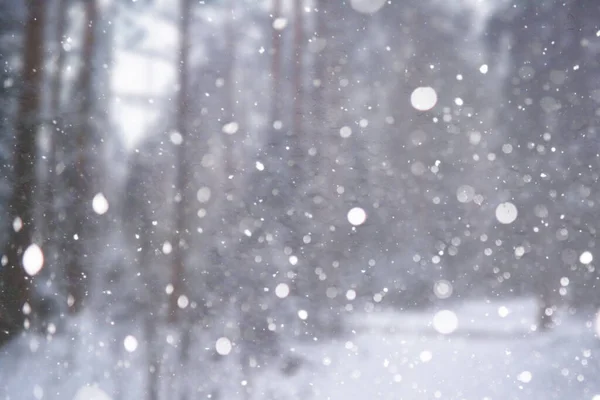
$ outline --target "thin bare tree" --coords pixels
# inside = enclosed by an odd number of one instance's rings
[[[27,5],[28,14],[25,29],[22,78],[22,89],[19,96],[15,130],[16,136],[14,151],[14,184],[9,206],[10,235],[2,256],[2,268],[0,268],[0,344],[7,340],[23,329],[27,317],[24,305],[31,302],[32,290],[32,278],[27,274],[23,260],[24,253],[33,243],[36,182],[36,140],[40,123],[41,94],[43,79],[45,4],[45,0],[28,0]]]

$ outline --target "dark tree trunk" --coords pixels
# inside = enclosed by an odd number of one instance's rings
[[[52,121],[49,125],[49,147],[46,154],[43,188],[41,207],[42,219],[39,225],[39,232],[46,256],[47,267],[46,276],[54,276],[52,288],[41,295],[41,302],[52,306],[52,308],[42,307],[47,310],[46,316],[41,310],[38,316],[41,321],[48,324],[52,318],[55,323],[60,322],[56,316],[67,312],[64,289],[65,279],[65,270],[59,267],[62,263],[57,261],[64,260],[64,241],[59,234],[60,230],[59,211],[57,201],[61,183],[56,171],[57,161],[61,156],[58,151],[65,141],[64,135],[65,129],[62,117],[62,98],[63,74],[66,58],[66,53],[63,47],[67,25],[67,16],[69,0],[57,0],[56,5],[55,17],[56,25],[53,41],[54,53],[54,70],[50,78],[50,86],[49,113]]]
[[[40,121],[40,111],[44,46],[43,34],[45,15],[45,0],[31,0],[27,2],[28,14],[25,31],[22,78],[23,85],[18,102],[18,111],[16,122],[16,141],[14,159],[14,186],[9,205],[10,235],[3,254],[0,272],[0,344],[7,340],[23,329],[26,316],[23,312],[24,303],[31,303],[31,278],[26,273],[22,260],[24,251],[31,245],[34,231],[34,196],[36,184],[35,174],[36,160],[36,137]],[[20,224],[13,223],[20,220]]]
[[[84,306],[87,293],[89,274],[88,264],[90,260],[85,248],[93,241],[95,229],[92,220],[92,210],[94,171],[92,156],[97,150],[93,120],[94,107],[93,76],[94,57],[96,52],[96,27],[98,19],[98,13],[96,0],[85,1],[85,27],[81,53],[82,64],[78,77],[76,90],[79,106],[75,122],[74,161],[69,167],[65,178],[71,202],[71,209],[66,211],[73,214],[72,218],[68,218],[69,227],[65,244],[68,256],[67,268],[66,272],[69,309],[71,313],[78,313]],[[65,155],[70,153],[66,150]]]
[[[56,27],[54,33],[53,43],[55,56],[54,66],[54,70],[50,78],[50,98],[49,105],[50,117],[53,121],[49,128],[52,132],[49,139],[50,145],[48,150],[46,163],[47,169],[46,174],[46,181],[44,187],[43,215],[44,219],[40,225],[41,236],[44,243],[48,243],[46,247],[52,255],[54,255],[55,239],[53,232],[56,222],[55,198],[54,193],[57,182],[55,169],[56,165],[58,137],[62,130],[61,110],[62,80],[62,76],[66,57],[66,53],[63,48],[63,42],[65,38],[65,32],[67,28],[67,10],[68,0],[58,0],[56,6]]]

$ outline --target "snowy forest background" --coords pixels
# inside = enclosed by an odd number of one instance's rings
[[[600,399],[599,364],[595,361],[599,274],[595,268],[600,164],[600,3],[592,0],[452,0],[7,0],[0,3],[0,211],[2,252],[0,275],[0,399],[163,399],[512,398]],[[353,354],[384,352],[387,370],[392,357],[397,363],[387,386],[361,362],[345,376],[340,370],[330,375],[333,348]],[[499,350],[480,364],[460,352],[467,347],[474,353]],[[464,356],[461,379],[442,378],[460,359]],[[376,395],[352,391],[352,380],[361,382],[360,390],[377,386]],[[512,345],[531,356],[516,360],[506,349]],[[399,349],[420,349],[413,360]],[[435,373],[418,365],[436,362]],[[515,373],[491,375],[515,367]]]

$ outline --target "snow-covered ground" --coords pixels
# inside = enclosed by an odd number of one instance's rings
[[[310,359],[310,367],[303,371],[294,383],[285,384],[290,392],[292,388],[302,388],[297,397],[334,400],[363,399],[428,399],[491,400],[600,399],[600,344],[594,334],[591,324],[579,318],[565,317],[555,331],[547,333],[531,332],[537,307],[533,301],[467,302],[453,309],[457,324],[455,332],[448,335],[439,334],[433,323],[436,311],[425,313],[410,313],[384,312],[354,315],[351,321],[355,333],[342,339],[295,350]],[[268,387],[278,380],[270,377]]]
[[[536,309],[532,300],[484,302],[459,303],[448,307],[451,312],[439,313],[441,309],[422,312],[383,311],[353,314],[348,320],[351,332],[335,340],[317,341],[289,349],[306,360],[296,374],[289,377],[275,369],[263,371],[255,383],[254,400],[327,399],[331,400],[410,399],[505,400],[528,399],[600,400],[600,367],[598,360],[600,345],[591,322],[579,317],[563,316],[560,326],[552,332],[540,333],[532,331]],[[125,357],[115,380],[115,366],[108,355],[115,349],[98,347],[97,342],[109,339],[96,337],[85,346],[79,344],[77,353],[72,355],[65,341],[35,341],[30,338],[12,344],[0,358],[0,399],[37,399],[106,400],[142,398],[144,372],[135,369],[143,364],[142,357],[134,352]],[[242,399],[243,383],[235,372],[220,382],[226,387],[220,398]],[[186,378],[195,381],[206,379],[205,373],[195,377],[189,370]],[[120,385],[120,396],[113,395],[116,385]],[[72,366],[63,365],[70,357]],[[445,335],[439,331],[453,331]]]

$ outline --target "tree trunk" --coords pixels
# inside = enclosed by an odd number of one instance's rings
[[[18,102],[18,111],[16,122],[16,140],[14,164],[14,186],[9,205],[10,236],[2,257],[2,265],[0,272],[0,344],[7,340],[23,329],[26,317],[23,311],[24,303],[30,303],[31,295],[31,278],[27,274],[22,261],[24,251],[31,245],[34,231],[34,223],[33,219],[35,206],[34,199],[35,188],[36,144],[36,137],[40,121],[40,113],[44,43],[43,35],[45,15],[45,0],[31,0],[27,2],[28,14],[25,30],[25,35],[22,76],[23,85]]]
[[[223,124],[227,124],[236,121],[235,104],[235,68],[236,46],[236,29],[235,12],[236,0],[229,0],[228,9],[229,13],[226,31],[226,50],[229,54],[227,56],[226,69],[224,74],[225,84],[225,98],[224,117]],[[224,147],[225,155],[225,192],[228,197],[233,190],[234,184],[233,180],[239,178],[235,176],[234,147],[234,134],[223,132]]]
[[[61,108],[62,80],[62,75],[66,57],[66,53],[63,48],[62,44],[64,39],[64,34],[67,28],[67,8],[68,0],[58,0],[56,7],[56,27],[54,33],[53,43],[55,56],[54,66],[54,70],[50,78],[50,90],[49,111],[51,122],[48,128],[51,132],[49,139],[50,142],[45,164],[46,170],[46,181],[44,185],[42,212],[44,218],[39,227],[41,239],[46,246],[50,254],[54,255],[54,243],[52,231],[56,223],[54,201],[54,191],[57,183],[55,170],[56,164],[57,136],[62,130],[62,125],[60,117]]]
[[[74,161],[65,177],[72,203],[73,216],[67,230],[66,247],[69,256],[66,273],[69,309],[71,313],[77,313],[83,309],[87,293],[89,272],[87,266],[89,262],[86,248],[94,239],[94,227],[91,221],[91,208],[93,192],[94,170],[92,156],[97,150],[95,139],[95,127],[93,123],[94,101],[93,94],[93,69],[96,46],[96,27],[98,19],[98,13],[96,0],[85,1],[85,26],[81,57],[82,65],[78,75],[76,93],[79,103],[75,132],[75,146],[72,150],[75,154]],[[70,153],[66,150],[65,155]]]
[[[146,394],[148,400],[159,400],[160,376],[160,353],[157,348],[162,348],[162,344],[157,343],[156,336],[156,314],[152,313],[152,309],[147,314],[144,320],[145,338],[147,343],[146,348],[147,366],[148,368],[146,376],[147,381],[146,386],[147,393]],[[152,305],[152,300],[149,301]]]
[[[303,61],[304,41],[303,8],[302,6],[303,0],[294,0],[294,14],[295,18],[294,27],[294,49],[295,53],[294,70],[294,76],[293,80],[294,84],[293,127],[293,131],[296,139],[296,143],[300,144],[302,132],[302,124],[304,116],[303,109]]]
[[[190,41],[189,36],[190,20],[192,9],[192,0],[181,0],[181,17],[179,29],[180,48],[179,53],[179,70],[178,79],[179,89],[177,101],[176,127],[182,138],[182,144],[177,147],[177,173],[175,187],[177,199],[175,207],[175,237],[173,241],[174,250],[174,256],[171,278],[172,292],[169,299],[169,321],[175,323],[178,318],[178,299],[184,293],[185,251],[188,245],[187,241],[186,218],[186,201],[185,190],[188,178],[186,149],[188,145],[189,136],[188,127],[189,75],[188,70]]]
[[[63,72],[66,59],[66,53],[63,47],[67,25],[67,12],[68,0],[58,0],[56,6],[56,25],[54,41],[55,53],[54,70],[50,78],[50,91],[49,110],[51,122],[48,128],[50,132],[48,139],[50,144],[46,155],[44,183],[43,187],[41,211],[43,217],[39,225],[41,240],[44,245],[49,275],[54,275],[52,287],[45,293],[42,301],[47,304],[58,305],[58,310],[53,310],[54,315],[39,315],[40,319],[48,323],[50,318],[67,312],[66,302],[64,296],[65,270],[58,267],[58,260],[64,260],[64,241],[58,233],[60,231],[57,204],[57,192],[60,193],[60,180],[56,173],[57,161],[59,157],[58,150],[64,143],[64,125],[61,113],[62,107],[61,101],[63,80]]]
[[[271,110],[270,121],[272,124],[280,118],[280,103],[281,61],[281,38],[280,31],[273,28],[272,31],[272,54],[271,77],[272,90],[271,101]],[[273,0],[273,12],[272,12],[274,21],[281,16],[281,0]]]

